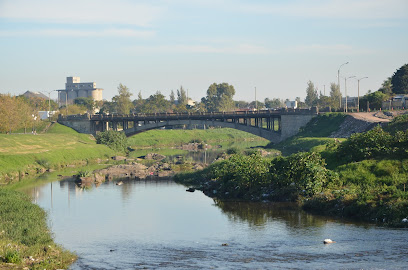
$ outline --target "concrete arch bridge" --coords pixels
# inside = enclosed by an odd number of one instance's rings
[[[123,131],[128,137],[144,131],[158,128],[182,126],[188,128],[225,127],[233,128],[253,134],[264,138],[272,142],[277,143],[296,134],[300,128],[306,125],[314,116],[318,114],[317,107],[310,109],[292,109],[272,110],[223,112],[203,113],[165,113],[143,114],[117,115],[118,114],[104,115],[79,115],[59,116],[58,122],[74,129],[82,133],[96,134],[98,132],[109,130],[116,130]]]

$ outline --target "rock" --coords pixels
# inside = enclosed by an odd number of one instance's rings
[[[324,239],[323,243],[325,244],[329,244],[334,243],[336,242],[330,239]]]
[[[147,153],[149,154],[145,155],[144,159],[149,160],[155,160],[159,161],[164,159],[165,157],[166,159],[166,156],[155,153]]]
[[[112,158],[112,159],[117,161],[126,160],[126,157],[122,156],[115,156],[113,157]]]
[[[193,188],[189,188],[185,191],[190,192],[195,192],[195,189]]]
[[[123,181],[120,181],[115,184],[117,185],[123,185]]]
[[[105,181],[105,177],[102,175],[98,173],[95,173],[94,175],[95,181],[96,183],[100,183]]]

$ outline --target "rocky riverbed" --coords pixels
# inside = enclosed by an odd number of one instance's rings
[[[96,170],[86,175],[80,175],[76,176],[76,181],[79,186],[85,186],[94,183],[100,183],[106,181],[111,181],[115,179],[145,179],[148,177],[169,177],[174,175],[176,171],[179,171],[181,165],[186,165],[183,167],[193,171],[201,170],[207,166],[201,163],[192,163],[184,164],[164,162],[165,156],[155,153],[149,153],[142,159],[153,161],[153,164],[145,165],[140,162],[133,160],[129,160],[124,157],[112,157],[113,160],[125,162],[122,164],[113,165],[107,168]]]

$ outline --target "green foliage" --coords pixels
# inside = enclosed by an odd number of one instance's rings
[[[210,85],[207,91],[207,96],[204,98],[202,98],[202,103],[205,104],[205,107],[208,112],[231,111],[234,107],[233,97],[235,94],[235,90],[233,86],[226,83],[218,84],[214,83]]]
[[[47,265],[46,269],[54,269],[67,268],[76,256],[64,250],[53,242],[52,236],[47,224],[47,220],[45,211],[35,204],[31,203],[31,199],[25,194],[12,190],[0,187],[0,256],[5,263],[10,263],[17,264],[16,269],[23,269],[24,266],[30,266],[30,269],[38,269],[37,265]],[[36,259],[35,265],[22,259],[32,256]],[[0,267],[3,270],[1,262]]]
[[[338,157],[344,162],[359,161],[366,159],[381,159],[389,157],[395,157],[404,158],[408,157],[406,149],[408,145],[408,131],[403,132],[399,130],[394,136],[383,130],[379,125],[377,127],[367,132],[354,134],[346,141],[339,146],[337,150]]]
[[[108,130],[108,131],[101,132],[96,135],[96,141],[98,144],[102,144],[106,145],[115,151],[124,152],[124,153],[128,151],[127,148],[128,144],[126,135],[122,132],[112,130]]]
[[[131,109],[133,105],[130,98],[132,94],[128,88],[120,83],[118,87],[118,95],[114,96],[112,99],[116,106],[116,113],[121,114],[129,114]]]
[[[305,101],[306,105],[310,107],[315,106],[317,105],[318,99],[318,95],[317,91],[314,86],[313,81],[312,83],[309,79],[308,84],[308,86],[306,90],[306,96]]]
[[[330,94],[331,104],[330,104],[332,108],[337,110],[338,108],[339,110],[342,96],[339,85],[335,83],[331,83],[330,88]]]
[[[85,107],[88,112],[92,113],[96,105],[94,99],[90,97],[79,97],[74,99],[74,104]]]
[[[343,113],[323,113],[325,114],[320,114],[312,119],[304,128],[302,128],[297,136],[300,137],[327,137],[334,132],[337,131],[347,115]]]
[[[408,64],[405,64],[393,74],[392,79],[391,77],[392,89],[393,93],[398,94],[408,94]]]
[[[364,96],[360,99],[360,106],[363,110],[367,111],[368,110],[367,105],[367,100],[369,103],[369,109],[373,110],[376,109],[380,109],[382,106],[382,102],[387,100],[388,99],[388,95],[380,91],[376,91],[376,92],[369,93]]]
[[[406,115],[401,115],[394,118],[388,125],[384,127],[384,130],[391,133],[392,134],[394,134],[399,131],[405,132],[404,131],[408,130],[408,114],[404,114]]]
[[[277,158],[272,161],[270,171],[272,179],[274,179],[273,186],[282,195],[288,195],[292,197],[295,195],[310,196],[322,191],[323,188],[326,183],[337,176],[325,168],[325,162],[318,153],[312,152],[301,152],[292,155],[286,158],[282,157]]]
[[[19,252],[16,250],[12,249],[8,249],[4,254],[4,258],[3,261],[7,263],[12,263],[14,264],[19,263],[21,262],[21,258]]]

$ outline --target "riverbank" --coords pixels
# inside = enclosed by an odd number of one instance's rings
[[[32,134],[14,134],[10,135],[0,134],[0,262],[0,269],[65,269],[77,258],[74,254],[54,243],[51,233],[47,225],[47,220],[45,211],[31,202],[31,198],[16,190],[16,184],[29,183],[31,179],[47,171],[59,170],[63,168],[80,166],[113,156],[115,152],[104,145],[97,145],[90,135],[79,134],[72,130],[55,123],[46,133]]]
[[[0,134],[0,186],[27,177],[31,177],[52,170],[57,170],[69,166],[77,166],[82,165],[102,159],[106,159],[116,154],[113,150],[104,145],[97,145],[92,136],[85,134],[80,134],[69,128],[55,123],[47,132],[36,135],[28,134],[12,134],[10,135]]]
[[[257,155],[231,155],[229,159],[213,164],[201,172],[176,175],[176,181],[201,190],[209,196],[225,200],[276,201],[295,201],[305,209],[318,214],[325,214],[362,220],[391,226],[404,227],[408,226],[406,219],[408,215],[408,165],[408,133],[406,129],[408,121],[408,116],[402,116],[394,119],[384,130],[380,127],[364,133],[355,134],[342,142],[335,138],[313,139],[324,144],[317,143],[309,147],[308,152],[298,152],[285,157],[271,158],[262,158]],[[312,129],[325,129],[319,126],[319,119],[304,128],[303,134],[307,134]],[[290,139],[291,145],[299,145],[295,142],[309,140],[301,135]],[[284,150],[288,142],[284,142],[276,147]],[[329,115],[324,121],[329,120]]]
[[[19,186],[36,184],[29,180],[43,173],[68,168],[67,175],[71,175],[75,167],[106,161],[119,153],[104,145],[97,144],[92,136],[78,133],[69,128],[55,123],[44,133],[34,134],[14,134],[10,135],[0,134],[0,213],[2,218],[0,222],[0,269],[22,269],[26,266],[30,269],[56,269],[67,268],[75,259],[75,255],[65,250],[53,242],[50,232],[46,224],[46,214],[42,209],[30,202],[30,198],[15,190]],[[204,168],[200,165],[180,160],[178,165],[166,166],[165,162],[157,162],[145,168],[133,162],[132,158],[126,157],[130,164],[113,165],[109,171],[100,171],[104,178],[112,178],[124,176],[130,176],[127,166],[133,167],[140,166],[144,168],[137,170],[140,176],[156,176],[173,175],[175,171],[186,170],[198,170]],[[165,134],[161,132],[156,135],[143,134],[142,138],[136,136],[130,140],[131,147],[152,147],[145,143],[137,143],[143,141],[143,137],[151,138],[168,137],[176,136],[179,140],[172,145],[177,145],[192,142],[199,144],[205,141],[198,142],[201,132],[179,130],[181,131],[168,131],[172,134]],[[219,134],[211,141],[218,142],[241,140],[260,140],[253,136],[245,137],[245,133],[225,130],[217,130],[209,133]],[[32,221],[39,225],[31,232]],[[122,161],[111,161],[112,164],[126,162]],[[85,173],[89,170],[82,170],[78,174]],[[208,142],[210,137],[205,137]]]

